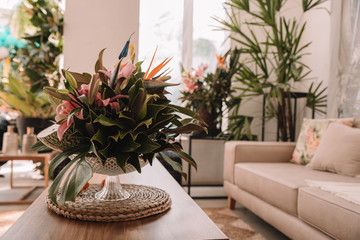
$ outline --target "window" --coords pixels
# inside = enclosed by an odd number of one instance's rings
[[[225,12],[223,8],[223,1],[213,0],[154,0],[150,1],[146,0],[140,0],[139,55],[139,61],[146,60],[143,65],[143,70],[148,68],[149,63],[157,45],[158,47],[155,65],[167,57],[173,57],[172,61],[169,63],[169,67],[173,70],[171,74],[172,78],[170,82],[177,83],[181,83],[181,64],[188,70],[192,67],[196,68],[202,63],[210,65],[208,71],[214,71],[217,63],[216,54],[223,54],[229,49],[229,44],[225,43],[226,36],[223,31],[215,31],[217,23],[212,17],[216,17],[225,18]],[[177,103],[180,92],[178,87],[175,87],[166,89],[173,94],[168,98]]]

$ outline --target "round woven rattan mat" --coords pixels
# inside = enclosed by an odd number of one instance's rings
[[[66,202],[67,206],[56,206],[50,199],[48,195],[46,198],[46,202],[49,208],[57,214],[69,218],[90,221],[110,222],[115,221],[123,221],[134,220],[161,213],[170,208],[171,204],[171,199],[168,193],[160,189],[153,187],[140,185],[126,184],[122,184],[122,188],[130,193],[130,197],[125,200],[111,202],[103,201],[99,201],[94,198],[95,193],[102,189],[102,185],[92,184],[86,190],[82,192],[76,197],[75,202]]]

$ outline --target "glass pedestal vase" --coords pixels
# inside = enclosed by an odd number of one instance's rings
[[[95,154],[90,154],[85,158],[87,163],[92,167],[94,173],[106,175],[106,177],[103,188],[99,191],[95,193],[95,198],[100,201],[119,201],[129,199],[130,195],[127,191],[123,189],[120,183],[120,175],[131,172],[136,171],[135,167],[129,164],[126,165],[126,172],[124,172],[122,168],[119,167],[116,161],[116,158],[108,158],[104,165],[102,162]],[[148,163],[141,158],[139,158],[140,166],[143,167]]]
[[[95,194],[95,198],[101,201],[118,201],[127,199],[131,196],[130,195],[127,191],[123,189],[120,183],[120,175],[116,175],[118,176],[106,176],[104,186],[100,191]]]

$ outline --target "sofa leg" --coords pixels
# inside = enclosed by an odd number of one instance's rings
[[[228,208],[230,209],[234,209],[235,207],[235,199],[234,199],[229,196],[228,197]]]

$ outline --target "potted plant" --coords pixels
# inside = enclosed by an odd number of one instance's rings
[[[1,83],[0,94],[1,100],[9,105],[14,109],[18,110],[20,114],[16,121],[18,130],[20,137],[25,131],[27,126],[34,126],[36,134],[43,129],[51,124],[48,120],[53,118],[55,112],[50,103],[49,99],[43,91],[43,87],[48,86],[57,87],[60,79],[59,64],[59,57],[62,52],[63,12],[56,1],[32,0],[26,0],[26,3],[22,3],[19,7],[17,13],[19,24],[20,34],[26,34],[22,37],[26,44],[21,48],[15,48],[11,56],[11,69],[9,77],[3,76]],[[28,28],[24,30],[22,25],[24,25]]]
[[[239,65],[239,61],[240,51],[228,51],[223,57],[217,56],[218,64],[214,73],[206,73],[207,68],[207,64],[202,64],[196,69],[192,69],[190,72],[183,68],[182,75],[182,81],[184,85],[184,88],[181,92],[182,95],[179,99],[184,103],[186,107],[191,109],[199,114],[206,124],[208,128],[208,134],[211,136],[216,136],[221,133],[222,118],[224,111],[229,104],[229,97],[232,93],[231,86],[232,76],[238,71]],[[229,64],[227,67],[225,61],[228,57]]]
[[[134,63],[134,49],[128,40],[120,55],[118,62],[113,70],[106,69],[102,63],[103,49],[100,53],[95,68],[96,73],[92,75],[65,71],[64,88],[45,87],[45,91],[57,100],[57,113],[56,117],[57,125],[43,131],[38,136],[40,141],[34,148],[42,149],[44,144],[52,148],[63,150],[50,163],[49,174],[68,157],[72,159],[58,175],[49,189],[49,196],[53,203],[64,205],[66,201],[73,201],[92,176],[93,172],[109,175],[106,179],[103,189],[94,196],[101,201],[109,201],[111,196],[117,195],[116,200],[126,199],[126,194],[122,194],[118,188],[109,182],[118,182],[118,176],[112,176],[135,170],[141,173],[141,167],[147,163],[152,164],[154,156],[158,153],[177,171],[186,176],[182,171],[181,166],[166,155],[162,151],[173,151],[196,168],[196,164],[192,157],[183,151],[180,143],[175,139],[179,134],[206,130],[195,122],[195,120],[202,122],[201,118],[195,113],[186,108],[171,104],[166,95],[166,87],[178,85],[165,82],[170,78],[168,72],[158,73],[170,60],[166,59],[152,70],[153,57],[149,67],[144,73],[141,68],[141,62]],[[186,115],[190,118],[182,120],[180,114]],[[59,192],[60,197],[56,198]],[[130,51],[130,57],[127,56]]]
[[[280,131],[280,139],[283,141],[295,141],[295,135],[294,114],[291,100],[294,89],[294,83],[302,82],[306,80],[311,71],[302,61],[302,57],[307,54],[305,50],[311,43],[302,44],[302,37],[307,23],[300,24],[296,18],[287,19],[281,12],[287,0],[276,1],[272,0],[230,0],[226,5],[230,7],[231,11],[227,10],[227,20],[217,19],[222,25],[221,29],[230,32],[230,38],[241,46],[242,55],[239,68],[234,81],[240,85],[234,89],[240,91],[234,102],[233,107],[239,106],[242,98],[263,95],[266,99],[266,118],[270,119],[276,117]],[[311,83],[308,90],[306,106],[311,108],[319,112],[324,113],[323,107],[326,107],[326,96],[324,93],[326,89],[321,87],[321,82],[317,85]],[[322,0],[302,0],[303,11],[306,12],[316,7],[324,1]],[[244,14],[251,17],[246,21],[241,22],[238,16]],[[259,36],[264,36],[266,37],[260,39]]]
[[[6,82],[1,82],[0,99],[12,108],[18,110],[22,116],[21,121],[17,120],[21,124],[17,126],[26,125],[23,127],[19,127],[19,129],[27,128],[25,127],[27,126],[32,126],[36,127],[36,132],[37,132],[50,125],[48,120],[52,114],[52,109],[47,95],[42,91],[31,92],[30,85],[23,80],[17,77],[10,73],[8,77]],[[24,131],[19,131],[19,133],[21,136]],[[27,122],[24,118],[28,119]]]

